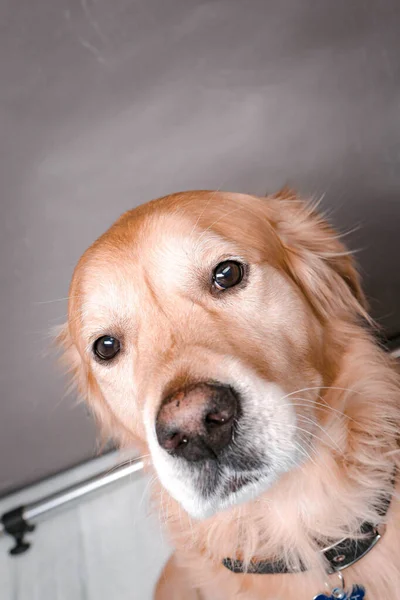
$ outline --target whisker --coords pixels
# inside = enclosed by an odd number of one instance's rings
[[[34,301],[33,304],[38,305],[42,305],[65,301],[69,300],[73,298],[77,298],[78,299],[83,297],[83,295],[73,295],[71,296],[63,297],[49,300],[41,301]]]
[[[340,453],[342,450],[337,443],[330,435],[326,430],[325,428],[320,425],[320,424],[309,418],[303,415],[297,415],[297,418],[310,423],[316,427],[321,431],[328,437]]]
[[[313,400],[301,397],[293,397],[293,400],[299,400],[305,403],[303,405],[312,405],[316,410],[320,410],[331,411],[335,413],[339,416],[343,417],[356,423],[356,422],[353,418],[341,411],[330,406],[322,397],[318,396],[324,403],[323,407]],[[288,406],[295,406],[301,404],[291,403],[289,404],[282,404],[281,407]]]
[[[295,430],[301,431],[302,432],[306,434],[306,435],[315,439],[322,443],[325,446],[332,449],[332,450],[336,450],[339,448],[340,451],[342,451],[338,445],[337,448],[336,448],[330,444],[325,440],[319,436],[315,434],[315,433],[303,428],[296,424],[287,424],[286,427],[289,427]],[[326,433],[325,430],[324,433]]]
[[[38,305],[44,305],[59,302],[65,301],[69,300],[69,297],[65,297],[63,298],[59,298],[51,300],[41,301],[34,301],[33,304]]]
[[[320,390],[332,390],[345,391],[357,394],[362,394],[358,391],[353,389],[333,386],[316,386],[314,387],[309,387],[295,390],[281,397],[281,401],[282,400],[291,396],[295,394],[307,391]]]
[[[150,454],[145,454],[143,455],[135,456],[124,461],[120,462],[112,467],[107,471],[107,475],[111,474],[120,468],[127,466],[144,459],[150,457]]]
[[[139,503],[139,512],[142,507],[145,497],[147,493],[155,481],[156,481],[157,477],[156,475],[153,475],[149,480],[145,486],[141,499]]]
[[[325,412],[328,414],[330,410],[330,407],[325,406],[321,406],[310,401],[311,402],[296,402],[288,404],[285,404],[281,405],[282,407],[289,406],[302,407],[310,409],[311,408]],[[334,409],[331,410],[337,418],[344,416],[342,417],[349,418],[344,414],[340,413],[341,412],[339,411],[334,411]],[[334,413],[340,412],[339,413],[338,415]]]
[[[295,442],[295,446],[298,451],[304,456],[306,457],[306,459],[313,463],[315,467],[317,467],[317,463],[316,462],[309,452],[298,442]]]

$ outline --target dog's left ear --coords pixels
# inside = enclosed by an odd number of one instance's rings
[[[300,287],[319,316],[325,319],[331,319],[335,317],[350,318],[361,317],[371,322],[367,309],[367,303],[360,283],[360,279],[351,254],[341,242],[340,237],[317,211],[314,205],[298,198],[295,192],[285,189],[270,198],[274,216],[274,226],[283,245],[286,267],[290,275]]]

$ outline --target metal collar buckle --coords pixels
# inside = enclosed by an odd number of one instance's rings
[[[344,538],[338,542],[321,550],[328,563],[328,575],[345,569],[353,565],[367,554],[375,546],[385,533],[386,529],[386,525],[375,527],[366,523],[362,532],[364,536],[357,539]]]

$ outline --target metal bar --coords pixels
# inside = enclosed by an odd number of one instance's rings
[[[54,494],[42,500],[27,506],[24,511],[24,518],[29,522],[37,520],[46,513],[59,508],[71,502],[76,501],[86,495],[102,489],[109,485],[127,477],[143,469],[143,462],[139,460],[129,464],[116,467],[114,470],[102,473],[83,482]]]
[[[63,507],[68,504],[75,502],[87,495],[101,490],[106,487],[132,475],[141,471],[144,465],[142,460],[139,459],[123,463],[114,468],[101,473],[84,481],[59,491],[38,501],[25,506],[23,512],[23,518],[29,523],[36,522],[42,520],[47,513]],[[0,521],[0,535],[5,534],[3,525]]]

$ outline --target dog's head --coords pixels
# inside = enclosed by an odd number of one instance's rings
[[[126,213],[83,255],[75,271],[70,289],[69,320],[59,337],[82,395],[89,401],[105,430],[136,443],[143,453],[149,453],[159,478],[170,494],[193,516],[201,518],[262,493],[287,471],[294,469],[311,456],[315,442],[323,435],[320,423],[325,411],[319,411],[324,389],[334,378],[335,362],[329,355],[328,339],[339,323],[353,321],[365,313],[358,278],[351,261],[336,235],[311,207],[288,192],[265,198],[229,193],[201,191],[171,195]]]

